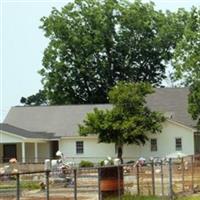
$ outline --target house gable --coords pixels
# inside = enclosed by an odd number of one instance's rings
[[[1,137],[0,142],[0,144],[3,143],[1,144],[5,143],[3,144],[8,143],[14,143],[23,142],[25,138],[21,136],[11,133],[5,131],[1,131],[0,129],[0,139]]]

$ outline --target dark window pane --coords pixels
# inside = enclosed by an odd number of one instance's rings
[[[151,151],[157,151],[157,139],[151,139]]]
[[[84,153],[83,145],[83,141],[77,141],[76,144],[76,152],[77,154],[81,154]]]
[[[178,151],[182,150],[182,139],[181,138],[177,138],[175,139],[176,151]]]

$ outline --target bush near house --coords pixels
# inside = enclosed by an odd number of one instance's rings
[[[94,167],[94,163],[93,163],[89,161],[82,160],[79,164],[79,167]]]

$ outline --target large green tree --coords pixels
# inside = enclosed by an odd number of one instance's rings
[[[173,62],[176,71],[176,75],[175,73],[177,79],[182,79],[184,85],[188,86],[195,82],[195,81],[200,80],[200,10],[195,7],[193,7],[193,8],[189,14],[189,15],[186,26],[185,26],[182,38],[178,43],[175,50],[174,59],[174,64]]]
[[[164,13],[160,11],[155,11],[153,2],[145,4],[138,0],[133,2],[124,0],[75,0],[74,3],[69,3],[60,10],[54,8],[49,16],[41,19],[42,23],[41,27],[49,41],[48,47],[44,50],[43,67],[40,71],[44,88],[45,94],[50,104],[87,103],[104,103],[108,101],[107,96],[108,90],[120,80],[136,82],[141,81],[146,81],[156,86],[161,84],[162,80],[165,76],[165,71],[168,61],[170,60],[177,41],[181,36],[185,23],[183,15],[187,12],[178,11],[179,14],[170,12]]]
[[[82,125],[79,125],[79,131],[81,136],[86,136],[90,134],[94,134],[98,135],[99,142],[110,143],[115,143],[118,149],[118,157],[122,162],[122,150],[124,144],[144,144],[149,138],[150,134],[160,132],[162,128],[162,123],[164,119],[163,115],[160,113],[152,111],[146,106],[146,102],[145,97],[149,94],[153,93],[152,85],[145,83],[119,83],[114,87],[113,87],[109,93],[109,102],[113,105],[112,109],[108,110],[100,110],[96,108],[93,113],[88,113],[86,119],[84,120]]]
[[[192,11],[190,13],[188,22],[184,30],[184,33],[182,39],[178,44],[174,55],[174,64],[176,72],[175,74],[177,79],[181,79],[184,85],[189,86],[190,90],[190,92],[188,98],[188,104],[189,102],[188,110],[194,120],[197,120],[197,128],[200,129],[200,9],[193,7]]]

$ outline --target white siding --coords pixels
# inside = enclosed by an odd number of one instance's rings
[[[145,145],[136,146],[138,145],[124,145],[123,152],[123,156],[126,161],[130,160],[134,160],[139,157],[143,157],[147,158],[152,157],[164,157],[169,154],[176,152],[175,145],[175,138],[180,137],[182,138],[182,153],[189,155],[194,154],[194,138],[192,129],[183,126],[173,122],[167,121],[163,124],[162,133],[151,135],[150,138],[157,138],[157,144],[158,150],[155,152],[151,152],[149,140]],[[64,154],[67,159],[77,162],[81,160],[90,160],[94,162],[98,162],[106,158],[107,156],[116,157],[115,150],[115,144],[110,144],[98,143],[96,139],[86,138],[69,138],[61,139],[59,144],[59,148]],[[76,154],[76,141],[84,141],[84,154]]]
[[[22,138],[18,137],[13,134],[5,133],[7,132],[1,132],[0,130],[0,144],[5,143],[14,143],[21,142],[24,140]]]
[[[82,160],[90,160],[94,162],[98,162],[105,159],[107,156],[111,156],[114,157],[115,155],[115,145],[113,144],[98,143],[97,139],[95,138],[86,138],[82,137],[84,138],[79,138],[75,139],[75,138],[64,139],[60,140],[59,145],[59,150],[63,153],[66,158],[67,159],[74,162],[79,162]],[[84,143],[84,153],[82,154],[76,154],[76,141],[83,141]]]
[[[139,150],[136,151],[134,150],[139,148],[135,146],[137,145],[132,145],[131,144],[132,148],[130,146],[128,151],[125,147],[124,152],[124,156],[126,157],[127,156],[140,157],[142,156],[147,158],[152,157],[164,157],[169,154],[176,152],[175,143],[175,138],[182,138],[182,150],[181,152],[187,155],[188,155],[194,154],[194,140],[193,131],[190,129],[183,126],[181,126],[172,122],[167,121],[163,124],[163,128],[162,133],[151,135],[150,138],[157,138],[157,144],[158,150],[153,152],[151,152],[150,141],[146,142],[145,146],[141,145],[140,146]]]

